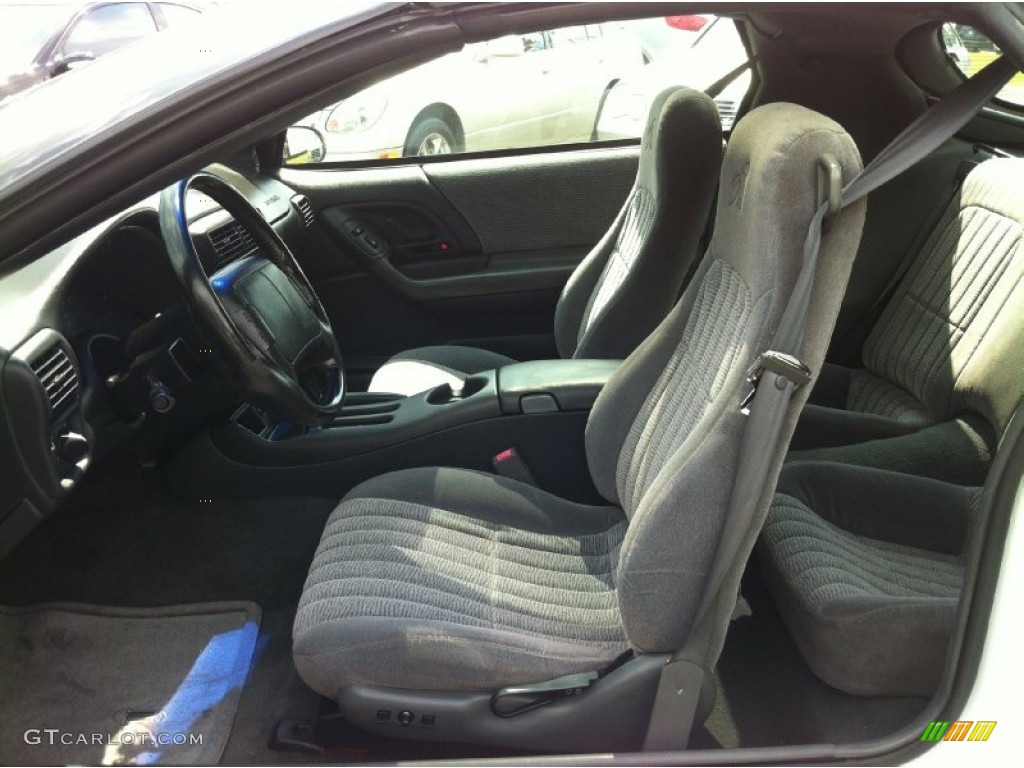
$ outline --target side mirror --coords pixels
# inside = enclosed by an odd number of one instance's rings
[[[63,74],[81,65],[95,60],[97,58],[93,54],[84,52],[65,55],[58,57],[50,66],[50,75],[53,77]]]
[[[493,59],[504,59],[522,56],[525,52],[525,48],[524,39],[520,36],[510,35],[504,37],[489,41],[485,45],[478,58],[482,62],[488,62]]]
[[[316,129],[310,126],[291,126],[286,132],[283,156],[283,164],[288,165],[294,165],[315,164],[323,161],[326,154],[326,144],[324,136]]]

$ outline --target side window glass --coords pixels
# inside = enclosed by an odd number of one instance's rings
[[[324,162],[376,161],[471,152],[489,152],[640,138],[655,96],[671,84],[704,89],[749,58],[732,19],[708,16],[676,16],[548,29],[467,45],[464,49],[385,79],[298,122],[324,136]],[[725,131],[730,128],[751,80],[745,73],[716,98]]]
[[[617,83],[608,93],[598,117],[595,132],[598,139],[638,138],[642,135],[650,106],[655,96],[666,88],[677,85],[703,90],[745,62],[749,58],[734,20],[724,17],[690,15],[663,17],[624,22],[620,26],[623,32],[639,41],[646,64],[630,76]],[[751,74],[745,71],[715,98],[724,131],[731,130],[742,102],[751,85]]]
[[[88,12],[73,28],[63,46],[62,53],[64,57],[73,56],[87,56],[95,58],[113,51],[138,39],[156,31],[156,24],[147,6],[143,3],[119,3],[99,7]]]
[[[1001,55],[1000,49],[984,34],[971,26],[947,23],[940,28],[940,37],[946,54],[965,76],[969,77],[986,66]],[[1024,74],[1018,72],[1003,89],[997,94],[996,99],[1015,106],[1024,106]]]

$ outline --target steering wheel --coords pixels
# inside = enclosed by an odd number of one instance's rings
[[[325,310],[287,245],[242,192],[219,175],[205,170],[164,190],[160,199],[160,225],[173,268],[178,275],[197,323],[205,330],[230,370],[229,378],[246,400],[261,406],[292,423],[305,427],[327,423],[339,414],[346,390],[341,354]],[[231,215],[250,235],[259,249],[207,275],[190,233],[186,213],[186,200],[192,190],[205,194]]]

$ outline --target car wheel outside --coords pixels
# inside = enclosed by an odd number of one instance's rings
[[[446,122],[440,118],[430,117],[417,122],[412,128],[409,133],[404,151],[405,156],[426,156],[450,154],[455,150],[455,140],[453,132]]]

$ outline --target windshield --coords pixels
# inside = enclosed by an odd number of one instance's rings
[[[0,73],[27,69],[48,37],[56,31],[69,14],[69,5],[37,4],[24,4],[12,5],[2,4],[0,8]]]

